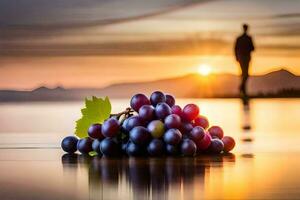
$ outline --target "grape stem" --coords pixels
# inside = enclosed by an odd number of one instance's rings
[[[130,115],[135,111],[129,107],[127,108],[123,111],[119,113],[114,114],[110,114],[110,117],[115,117],[119,118],[123,115],[128,116]]]

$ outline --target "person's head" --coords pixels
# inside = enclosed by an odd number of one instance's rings
[[[244,33],[247,33],[248,29],[248,24],[243,24],[243,29]]]

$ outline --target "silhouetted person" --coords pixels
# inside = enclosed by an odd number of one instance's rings
[[[243,24],[243,34],[236,39],[235,48],[235,55],[236,59],[239,63],[241,68],[242,74],[242,79],[240,87],[240,92],[243,98],[243,99],[247,99],[247,96],[246,85],[249,74],[248,74],[250,59],[251,61],[251,52],[255,49],[253,44],[252,39],[247,33],[248,29],[248,25],[247,24]]]

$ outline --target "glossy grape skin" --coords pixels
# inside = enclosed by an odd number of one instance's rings
[[[172,113],[173,114],[175,114],[181,117],[183,116],[183,112],[181,107],[179,105],[175,105],[171,107]]]
[[[159,103],[155,108],[155,114],[158,119],[165,120],[163,119],[172,113],[172,111],[169,105],[165,103]]]
[[[149,99],[143,94],[138,94],[134,95],[131,99],[130,104],[131,108],[137,112],[138,112],[140,108],[144,105],[149,105],[151,104]]]
[[[211,143],[211,139],[212,139],[209,133],[206,132],[202,140],[201,140],[197,142],[196,143],[197,148],[199,151],[199,152],[203,151],[207,149]]]
[[[87,154],[92,151],[93,151],[92,146],[93,140],[91,138],[87,137],[87,138],[80,139],[77,144],[77,148],[79,152],[83,154]]]
[[[217,126],[213,126],[209,128],[208,131],[212,138],[217,138],[222,139],[224,135],[224,133],[221,127]]]
[[[130,140],[136,144],[140,145],[144,145],[148,143],[150,141],[151,137],[151,135],[147,129],[141,126],[136,126],[138,127],[134,127],[130,132]]]
[[[179,147],[177,144],[176,146],[174,145],[166,144],[166,148],[165,146],[167,154],[175,156],[175,155],[179,155],[180,151]]]
[[[104,155],[108,157],[113,157],[118,155],[120,151],[119,145],[117,143],[114,139],[110,138],[105,138],[105,139],[101,141],[100,146],[100,150],[102,153]]]
[[[102,128],[101,124],[93,124],[89,127],[88,132],[89,137],[93,138],[94,139],[100,139],[100,140],[104,138],[104,137],[101,131],[101,126]]]
[[[188,121],[192,121],[192,120],[196,119],[196,118],[199,114],[199,107],[197,105],[193,104],[187,104],[183,109],[183,111],[184,119]]]
[[[165,95],[166,97],[166,103],[171,107],[175,105],[175,100],[174,96],[173,96],[169,94]]]
[[[72,136],[68,136],[64,138],[61,143],[61,146],[64,151],[68,153],[73,153],[77,151],[77,147],[78,139],[76,137]]]
[[[182,139],[182,135],[180,131],[177,129],[169,129],[164,135],[164,141],[168,144],[172,145],[176,145],[180,143]]]
[[[194,141],[196,143],[201,141],[204,137],[206,132],[205,129],[201,128],[203,127],[197,126],[193,128],[189,134],[190,139]]]
[[[187,135],[192,131],[193,127],[193,125],[191,123],[187,122],[183,122],[181,125],[180,130],[182,134]]]
[[[195,142],[189,139],[184,139],[182,143],[181,144],[180,148],[181,150],[181,154],[184,156],[194,156],[196,154],[197,148],[195,143],[193,143]]]
[[[217,153],[215,154],[222,152],[224,148],[224,144],[223,144],[222,140],[218,139],[219,138],[215,138],[211,140],[211,143],[207,150],[209,151],[207,152],[213,153]]]
[[[144,154],[144,150],[141,146],[136,144],[132,142],[128,142],[128,143],[126,147],[126,151],[129,156],[140,156]]]
[[[230,152],[235,146],[235,141],[232,137],[228,136],[224,136],[222,139],[222,141],[224,145],[224,152]]]
[[[93,151],[97,152],[98,155],[102,155],[102,152],[100,150],[100,146],[101,140],[97,139],[93,141],[92,146]]]
[[[194,120],[194,126],[200,126],[204,128],[205,129],[207,129],[209,126],[209,122],[207,118],[204,116],[200,115],[195,119]]]
[[[133,116],[129,117],[125,126],[126,131],[128,131],[128,132],[132,130],[134,127],[139,126],[143,126],[144,124],[143,120],[139,117],[141,116]]]
[[[164,123],[159,120],[154,120],[152,121],[148,124],[147,129],[149,131],[153,138],[158,138],[162,137],[165,131]]]
[[[149,105],[143,105],[139,110],[139,112],[138,112],[141,119],[146,122],[153,120],[155,116],[155,110],[153,106]]]
[[[181,126],[181,119],[178,115],[174,114],[170,114],[172,115],[168,115],[165,119],[164,121],[165,125],[168,129],[175,128],[179,129]]]
[[[113,118],[110,118],[104,122],[102,126],[102,130],[101,128],[102,134],[106,137],[111,137],[109,138],[115,137],[118,133],[120,129],[120,125],[118,120]]]
[[[156,91],[152,93],[150,97],[150,101],[153,106],[155,106],[160,103],[162,103],[166,101],[166,97],[163,93],[159,91]]]
[[[154,156],[162,156],[164,153],[164,144],[162,140],[158,139],[152,139],[147,148],[147,150],[149,154],[149,155]]]

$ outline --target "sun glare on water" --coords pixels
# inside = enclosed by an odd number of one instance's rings
[[[201,64],[198,68],[198,73],[203,76],[208,76],[210,74],[212,70],[211,66],[210,66],[206,64]]]

